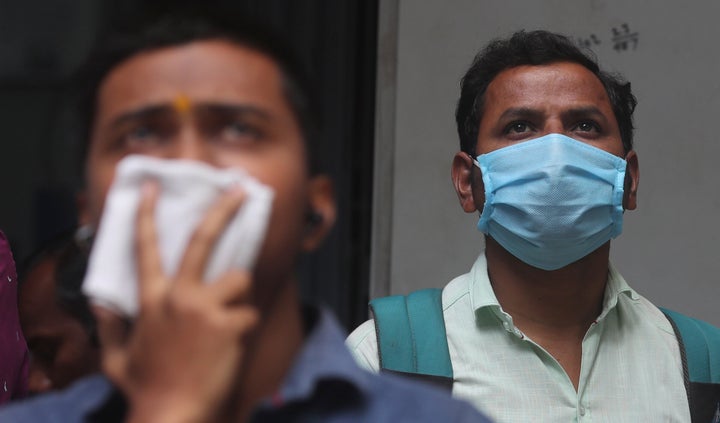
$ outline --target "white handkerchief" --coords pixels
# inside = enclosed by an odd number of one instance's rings
[[[272,205],[273,191],[240,169],[217,169],[202,163],[185,160],[166,160],[142,156],[128,156],[118,164],[115,178],[107,196],[103,214],[90,256],[83,291],[94,303],[111,308],[129,317],[135,316],[138,312],[137,289],[138,279],[135,255],[136,218],[142,182],[148,179],[156,180],[160,186],[160,193],[156,207],[155,219],[163,267],[167,275],[174,275],[191,236],[209,208],[222,192],[235,185],[240,185],[246,195],[240,208],[216,244],[205,270],[205,281],[212,281],[231,268],[251,269],[264,240]]]

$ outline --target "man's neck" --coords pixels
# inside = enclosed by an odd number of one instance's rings
[[[234,421],[245,421],[260,400],[271,397],[279,392],[281,386],[303,344],[305,336],[304,324],[296,281],[291,279],[282,285],[273,301],[263,310],[259,327],[247,344],[247,355],[245,359],[237,391],[240,400],[233,401],[234,415],[240,418]]]
[[[556,271],[546,271],[530,266],[513,256],[490,237],[486,237],[486,255],[489,277],[495,294],[503,310],[512,316],[514,325],[531,339],[547,350],[565,369],[573,383],[577,387],[580,372],[583,338],[602,310],[609,263],[609,242],[578,261]]]

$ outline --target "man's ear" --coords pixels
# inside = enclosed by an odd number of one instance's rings
[[[87,194],[84,189],[75,193],[75,204],[78,215],[77,216],[78,227],[89,225],[92,223],[87,203]]]
[[[637,206],[637,193],[639,181],[639,167],[637,154],[634,150],[630,150],[625,157],[627,164],[624,185],[623,208],[626,210],[634,210]]]
[[[309,199],[308,205],[309,209],[306,219],[307,230],[305,232],[302,242],[302,250],[306,252],[315,250],[323,241],[334,224],[336,217],[336,207],[333,184],[330,178],[325,175],[319,175],[311,178],[308,191]]]
[[[478,198],[479,202],[474,198],[478,196],[484,197],[484,189],[480,181],[479,188],[475,190],[472,182],[473,176],[475,172],[473,170],[475,166],[470,155],[464,152],[459,152],[455,154],[452,164],[451,175],[453,184],[457,194],[461,206],[466,213],[471,213],[476,211],[480,211],[484,202],[484,198]]]

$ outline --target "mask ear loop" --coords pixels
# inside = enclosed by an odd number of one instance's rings
[[[481,171],[481,167],[479,161],[469,153],[465,152],[465,153],[472,162],[475,167],[477,167],[477,169]],[[487,196],[485,193],[485,201],[483,205],[483,211],[479,211],[479,219],[482,218],[483,212],[485,209],[487,205]],[[482,229],[480,227],[480,220],[479,220],[478,223],[477,227],[482,233]]]
[[[489,185],[489,181],[485,181],[481,166],[478,159],[479,156],[473,157],[470,153],[466,153],[471,160],[473,164],[480,172],[483,179],[483,188],[485,189],[484,196],[484,202],[483,206],[482,211],[479,212],[479,217],[477,225],[477,229],[484,234],[488,234],[487,227],[487,221],[492,210],[494,206],[491,203],[490,205],[493,194],[487,190]]]
[[[480,169],[480,165],[476,157],[474,157],[469,153],[465,152],[465,153],[475,166],[479,169]]]

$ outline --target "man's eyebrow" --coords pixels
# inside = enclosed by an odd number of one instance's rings
[[[527,107],[511,107],[506,110],[500,115],[499,120],[505,120],[521,118],[522,119],[530,119],[543,117],[544,113],[540,110]],[[563,112],[562,114],[571,118],[592,117],[605,119],[608,117],[599,108],[593,105],[575,107]]]
[[[191,110],[209,112],[213,114],[234,115],[246,115],[255,116],[264,119],[268,119],[272,116],[265,110],[255,106],[246,104],[239,104],[212,102],[199,102],[191,104]],[[160,104],[143,107],[124,113],[119,116],[112,121],[111,126],[117,127],[132,121],[137,121],[162,115],[170,115],[176,113],[176,108],[170,104]]]
[[[120,115],[111,121],[110,127],[118,127],[129,122],[141,120],[160,115],[169,114],[173,112],[173,106],[163,104],[161,105],[152,105],[129,111]]]
[[[596,106],[589,105],[587,106],[577,107],[566,111],[564,114],[569,117],[572,118],[592,117],[601,119],[606,120],[607,116]]]
[[[522,119],[528,119],[539,118],[543,116],[543,112],[537,109],[526,107],[512,107],[507,109],[500,115],[499,120],[505,120],[521,118]]]
[[[212,102],[200,102],[193,105],[196,109],[213,113],[229,115],[249,115],[265,119],[269,119],[272,115],[266,110],[253,105],[245,104],[220,103]]]

